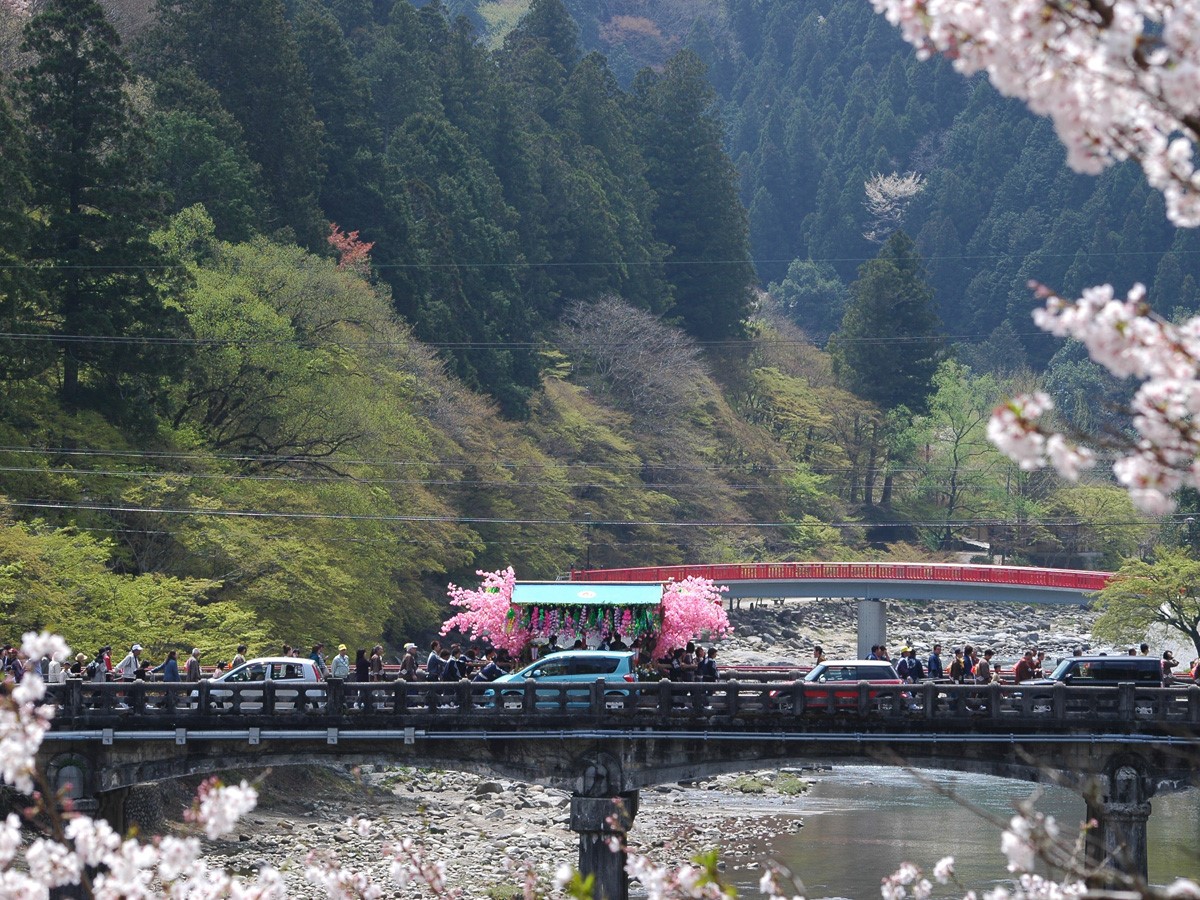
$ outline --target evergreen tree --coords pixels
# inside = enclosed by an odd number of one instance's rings
[[[151,147],[150,167],[155,181],[168,197],[168,207],[171,214],[201,203],[210,215],[220,237],[233,240],[247,240],[266,218],[259,167],[249,158],[240,126],[223,107],[215,90],[201,81],[189,68],[177,68],[161,73],[153,84],[154,107],[148,115],[147,126]]]
[[[169,362],[158,345],[137,341],[140,336],[160,337],[178,318],[167,311],[152,281],[158,257],[146,237],[146,222],[154,204],[144,188],[139,124],[126,95],[131,70],[119,51],[119,39],[96,0],[49,0],[27,26],[22,48],[36,59],[18,75],[30,146],[29,166],[36,223],[30,249],[62,343],[62,398],[72,405],[90,403],[113,415],[144,416],[154,408],[144,400]],[[179,359],[175,347],[169,359]]]
[[[312,247],[324,247],[327,223],[317,204],[322,182],[321,127],[314,111],[310,87],[291,28],[285,18],[283,0],[161,0],[159,41],[161,52],[156,64],[185,63],[205,82],[218,90],[223,105],[240,123],[251,158],[261,169],[263,185],[275,215],[267,227],[290,227],[301,242]]]
[[[518,54],[534,46],[542,48],[556,60],[565,74],[569,74],[580,60],[579,30],[562,0],[532,0],[527,13],[505,39],[505,49],[511,53]]]
[[[321,207],[326,217],[353,230],[366,229],[365,233],[373,237],[381,236],[378,229],[379,189],[382,177],[382,140],[372,114],[370,89],[335,17],[313,0],[306,0],[293,19],[298,48],[308,78],[315,112],[322,126],[322,163],[326,171],[321,190]]]
[[[657,199],[653,222],[656,239],[670,248],[666,269],[675,293],[675,310],[687,332],[702,340],[720,340],[743,333],[743,324],[749,310],[754,272],[750,257],[746,213],[738,198],[734,167],[722,148],[722,127],[714,108],[715,94],[705,80],[704,66],[696,55],[685,50],[671,58],[660,74],[644,69],[635,80],[631,99],[638,142],[648,164],[647,180]]]
[[[6,95],[4,82],[0,79],[0,146],[5,150],[0,156],[0,330],[12,335],[32,333],[43,329],[36,322],[36,311],[33,307],[34,289],[25,264],[32,223],[28,207],[31,186],[27,174],[28,159],[24,139]],[[8,337],[0,345],[0,378],[17,378],[42,371],[46,363],[46,346],[42,344]]]
[[[891,236],[876,258],[860,266],[858,279],[849,286],[850,299],[840,329],[831,341],[835,371],[841,383],[858,396],[872,401],[888,411],[902,406],[913,412],[924,412],[940,352],[939,322],[933,308],[933,292],[925,280],[924,271],[911,239],[901,230]]]

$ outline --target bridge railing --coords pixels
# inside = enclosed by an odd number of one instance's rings
[[[877,562],[860,563],[838,562],[780,562],[776,563],[710,564],[595,570],[574,570],[570,579],[577,581],[654,581],[681,580],[689,576],[709,578],[718,583],[752,580],[782,580],[789,581],[824,580],[910,581],[1010,585],[1092,591],[1102,590],[1111,577],[1111,573],[1095,571],[977,564]]]
[[[856,727],[901,725],[911,730],[955,730],[974,727],[1091,728],[1177,727],[1194,734],[1200,724],[1200,686],[1161,688],[1129,684],[1112,687],[941,684],[881,685],[864,682],[719,682],[713,683],[625,682],[423,683],[346,683],[336,680],[320,683],[169,684],[144,682],[97,684],[74,681],[48,687],[47,701],[59,705],[52,729],[202,727],[240,722],[286,727],[310,727],[322,723],[388,728],[465,719],[493,726],[541,721],[570,724],[634,726],[668,723],[784,730],[851,724]]]

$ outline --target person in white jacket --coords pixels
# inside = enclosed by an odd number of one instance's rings
[[[143,646],[136,643],[132,645],[130,652],[116,666],[115,673],[118,679],[124,681],[131,681],[135,679],[137,672],[141,665],[140,658]]]

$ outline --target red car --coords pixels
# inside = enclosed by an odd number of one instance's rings
[[[828,660],[814,667],[801,682],[807,710],[828,710],[832,701],[833,710],[857,711],[860,693],[859,682],[866,682],[871,685],[900,686],[904,683],[890,662],[877,660]],[[877,691],[868,689],[868,696],[872,710],[887,713],[893,710],[897,702],[907,702],[910,698],[907,692]],[[793,708],[793,688],[780,688],[772,694],[781,712],[791,712]]]

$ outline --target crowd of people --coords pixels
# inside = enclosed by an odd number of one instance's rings
[[[936,643],[923,663],[918,653],[910,647],[901,648],[899,657],[893,661],[884,645],[873,645],[867,659],[892,662],[899,677],[906,682],[911,683],[927,680],[947,680],[960,684],[1000,682],[1005,677],[1002,668],[994,659],[995,654],[991,649],[981,650],[968,644],[960,648],[954,648],[948,662],[943,659],[943,645]],[[1026,649],[1018,661],[1012,666],[1009,680],[1018,684],[1029,680],[1045,678],[1053,668],[1046,665],[1046,652],[1038,648]],[[1173,671],[1180,665],[1170,649],[1162,652],[1161,663],[1164,685],[1174,683],[1183,677],[1194,682],[1200,674],[1200,659],[1193,660],[1185,675]],[[1126,653],[1130,656],[1149,656],[1150,648],[1146,642],[1137,647],[1130,647]],[[814,652],[815,662],[822,662],[826,656],[819,645]],[[1075,657],[1083,656],[1083,648],[1078,647],[1072,652]]]
[[[327,659],[323,642],[314,644],[306,655],[301,647],[282,646],[281,658],[310,658],[324,677],[356,682],[382,681],[397,678],[409,681],[492,681],[525,664],[563,649],[552,634],[544,645],[531,645],[517,658],[506,650],[431,641],[427,656],[412,642],[406,643],[397,665],[386,662],[384,646],[377,644],[369,651],[358,649],[352,661],[347,645],[339,643],[336,654]],[[157,665],[148,659],[141,644],[136,643],[114,663],[112,646],[101,646],[92,657],[80,652],[71,659],[25,659],[19,648],[7,644],[0,653],[0,680],[20,681],[30,671],[50,682],[65,682],[68,676],[94,682],[150,680],[193,682],[217,675],[246,663],[247,645],[239,644],[229,661],[221,660],[211,667],[202,664],[202,650],[194,647],[180,668],[177,650],[169,650]],[[931,680],[981,684],[1004,679],[1018,683],[1048,676],[1045,651],[1035,648],[1026,650],[1006,677],[991,651],[968,645],[956,647],[944,658],[942,644],[935,644],[924,660],[912,647],[903,646],[894,660],[884,645],[873,645],[867,659],[891,662],[900,678],[909,683]],[[634,651],[639,671],[675,681],[718,681],[717,649],[692,643],[660,656],[654,654],[652,642],[633,641],[628,647],[618,635],[609,635],[593,649]],[[1194,660],[1188,669],[1175,672],[1180,663],[1168,649],[1160,657],[1165,683],[1200,679],[1200,660]],[[1129,648],[1128,655],[1149,656],[1149,644]],[[824,650],[818,645],[813,653],[813,664],[826,661]],[[589,649],[581,638],[570,649]]]
[[[370,651],[359,649],[351,660],[347,645],[339,644],[335,654],[327,658],[324,643],[313,644],[307,653],[301,648],[283,644],[279,658],[309,658],[324,677],[353,682],[371,682],[398,679],[410,681],[492,681],[534,660],[567,649],[589,649],[584,639],[577,639],[570,648],[561,647],[553,634],[544,644],[529,645],[521,655],[514,657],[508,650],[431,641],[428,656],[421,653],[415,643],[405,643],[397,664],[387,662],[383,645],[376,644]],[[96,683],[147,680],[170,682],[195,682],[224,673],[246,663],[247,646],[241,643],[228,661],[220,660],[214,665],[203,664],[201,648],[193,648],[181,667],[178,650],[168,650],[161,662],[150,661],[142,645],[137,642],[115,660],[112,645],[101,646],[92,657],[80,652],[72,659],[26,658],[18,647],[6,645],[0,653],[0,681],[19,681],[31,672],[51,683],[62,683],[70,677]],[[617,635],[610,635],[590,649],[636,652],[639,670],[676,681],[717,681],[716,647],[705,648],[692,642],[661,657],[654,657],[652,643],[635,640],[629,646]]]

